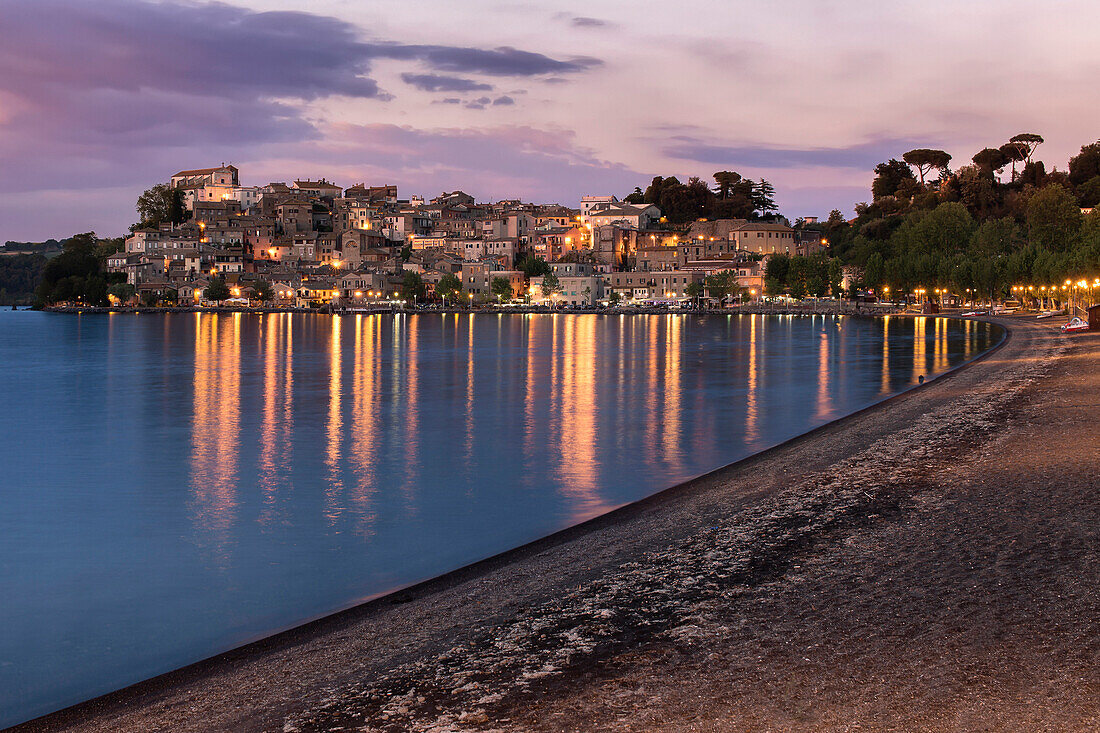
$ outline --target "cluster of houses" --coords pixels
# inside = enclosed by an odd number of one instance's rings
[[[325,179],[242,187],[237,167],[224,165],[214,168],[180,171],[171,177],[170,186],[181,191],[188,216],[183,223],[136,230],[125,242],[125,250],[107,259],[108,270],[124,273],[139,295],[174,292],[181,302],[201,302],[213,278],[223,278],[235,299],[252,298],[261,282],[269,283],[277,303],[304,307],[332,303],[352,305],[395,298],[409,270],[419,274],[431,297],[440,279],[449,274],[461,278],[463,297],[473,302],[501,298],[499,283],[495,294],[491,284],[500,277],[510,284],[513,298],[538,302],[545,299],[538,282],[529,282],[519,264],[535,256],[549,263],[559,287],[549,298],[558,304],[592,305],[614,297],[628,301],[669,301],[686,299],[690,285],[718,272],[734,271],[743,289],[763,293],[764,262],[770,253],[808,254],[821,250],[821,241],[779,223],[726,220],[694,222],[687,230],[667,228],[657,206],[623,202],[612,196],[584,196],[578,209],[510,200],[480,204],[461,190],[431,198],[400,199],[395,185],[341,187]]]

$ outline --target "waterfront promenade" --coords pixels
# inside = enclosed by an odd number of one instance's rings
[[[1053,323],[1022,318],[1006,320],[1012,335],[1001,349],[960,371],[718,472],[529,546],[391,597],[24,726],[22,730],[328,730],[341,727],[383,730],[1093,730],[1100,724],[1100,487],[1097,482],[1100,333],[1062,338]]]

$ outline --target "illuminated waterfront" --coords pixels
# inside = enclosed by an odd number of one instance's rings
[[[0,429],[6,473],[0,481],[0,589],[7,600],[0,608],[0,724],[11,723],[139,680],[523,543],[775,444],[954,366],[992,344],[996,334],[974,322],[897,318],[882,321],[836,318],[548,315],[259,316],[201,314],[69,317],[34,312],[0,315],[0,359],[8,418]]]

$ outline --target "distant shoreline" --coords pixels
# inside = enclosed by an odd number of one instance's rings
[[[835,302],[823,301],[819,303],[796,306],[764,305],[749,305],[723,309],[691,309],[651,307],[625,307],[611,308],[589,307],[553,308],[529,306],[439,307],[415,308],[393,307],[304,308],[290,307],[203,307],[199,306],[161,307],[86,307],[68,306],[43,308],[42,312],[73,314],[114,314],[230,313],[263,314],[368,315],[397,313],[419,315],[442,314],[548,314],[571,315],[587,314],[608,315],[732,315],[745,314],[768,315],[837,315],[866,316],[903,314],[908,311],[899,306],[881,306],[874,304],[863,304],[858,307],[845,301],[838,307]],[[954,315],[946,311],[938,315]]]

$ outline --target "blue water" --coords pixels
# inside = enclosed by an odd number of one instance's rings
[[[809,317],[526,315],[69,315],[0,311],[0,722],[0,728],[93,697],[524,543],[768,447],[953,367],[992,345],[1001,334],[985,324],[917,318],[873,320]]]

